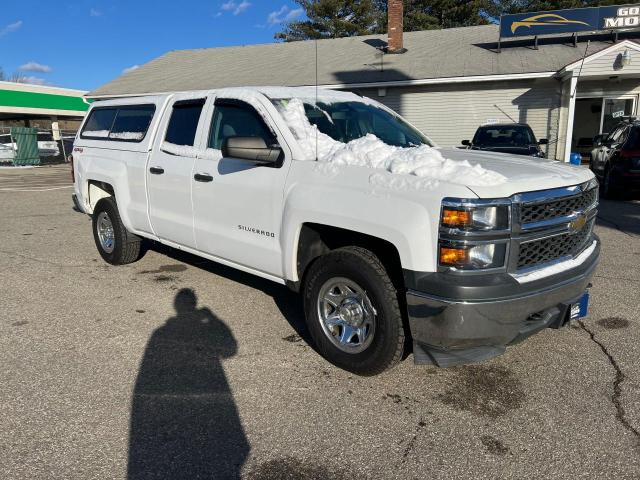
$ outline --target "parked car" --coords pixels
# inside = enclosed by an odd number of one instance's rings
[[[37,140],[40,157],[47,157],[60,155],[58,144],[54,139],[51,132],[37,132]],[[11,149],[15,152],[17,148],[16,144],[12,140],[10,134],[2,134],[0,137],[0,145]]]
[[[547,139],[541,139],[537,141],[533,132],[529,125],[517,123],[509,123],[507,124],[493,124],[480,126],[477,130],[472,140],[463,140],[461,143],[471,149],[476,150],[482,150],[538,157],[544,157],[544,153],[539,146],[549,143]]]
[[[0,162],[12,162],[15,156],[15,151],[11,146],[3,145],[5,144],[0,144]]]
[[[640,190],[640,119],[630,118],[618,123],[608,135],[595,137],[594,142],[595,147],[591,153],[590,167],[602,184],[602,195],[606,197],[614,197],[625,192]]]
[[[230,88],[93,102],[76,139],[72,157],[75,208],[90,215],[96,247],[105,261],[116,266],[137,261],[143,252],[142,241],[153,240],[290,287],[302,295],[308,329],[319,352],[338,366],[364,376],[379,373],[401,360],[406,343],[412,344],[415,362],[445,366],[475,362],[502,354],[507,347],[547,327],[558,328],[586,314],[587,290],[599,257],[599,241],[593,232],[598,196],[597,182],[589,169],[577,169],[551,161],[532,162],[525,158],[478,151],[437,148],[430,139],[384,105],[356,94],[301,88]],[[262,321],[258,311],[252,321]]]

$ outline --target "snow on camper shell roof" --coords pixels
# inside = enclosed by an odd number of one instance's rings
[[[404,33],[404,42],[407,52],[399,55],[385,55],[381,60],[379,47],[386,45],[387,35],[374,35],[323,40],[317,41],[318,57],[318,84],[323,85],[343,85],[379,82],[487,75],[516,74],[557,71],[581,58],[585,48],[575,48],[565,43],[540,44],[538,51],[527,45],[505,48],[499,54],[493,49],[498,37],[498,25],[479,26],[411,32]],[[287,86],[310,86],[316,83],[315,42],[311,41],[290,42],[232,47],[171,51],[131,72],[121,76],[89,93],[87,97],[101,97],[199,90],[238,86],[280,85]],[[608,40],[591,41],[589,55],[612,45]],[[385,68],[377,68],[383,61]]]

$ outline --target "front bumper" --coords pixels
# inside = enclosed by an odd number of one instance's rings
[[[453,289],[460,293],[458,297],[448,298],[441,295],[443,288],[438,288],[440,295],[410,289],[407,293],[407,304],[409,320],[414,346],[414,359],[416,363],[433,364],[443,367],[480,361],[500,355],[505,351],[507,346],[516,343],[548,327],[558,328],[567,323],[569,306],[580,298],[588,287],[599,258],[600,248],[599,240],[593,252],[578,268],[526,284],[520,284],[512,277],[506,275],[501,278],[493,277],[490,286]],[[436,277],[429,280],[430,284],[446,284],[447,280],[441,277],[441,282]],[[506,296],[494,296],[496,291],[506,292]],[[502,287],[496,283],[503,283]]]

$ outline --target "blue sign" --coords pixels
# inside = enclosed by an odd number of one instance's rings
[[[531,36],[588,31],[613,30],[623,29],[640,28],[640,4],[634,5],[614,6],[558,10],[544,12],[526,13],[501,16],[500,27],[500,37],[505,38],[525,36]]]

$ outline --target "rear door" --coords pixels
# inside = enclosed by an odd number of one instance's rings
[[[283,191],[290,160],[290,152],[276,130],[248,103],[230,99],[217,99],[208,127],[207,151],[196,162],[195,173],[210,181],[193,181],[194,225],[198,249],[211,255],[278,277],[282,277],[282,256],[280,236],[283,207]],[[224,141],[233,136],[252,137],[262,137],[267,145],[279,143],[283,150],[281,161],[274,166],[264,166],[248,160],[222,157],[221,147]]]
[[[184,95],[176,95],[170,103],[162,121],[148,164],[147,173],[147,184],[149,199],[149,215],[153,231],[158,238],[186,247],[195,248],[195,240],[193,228],[193,213],[191,197],[192,175],[197,149],[196,141],[198,132],[201,126],[206,96],[200,98]]]

